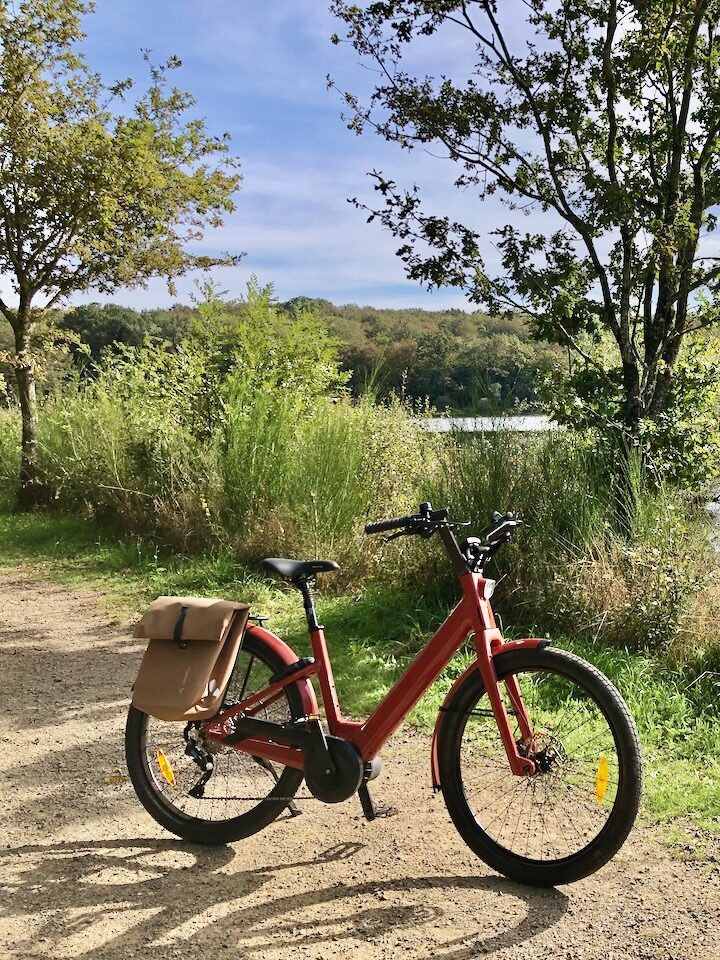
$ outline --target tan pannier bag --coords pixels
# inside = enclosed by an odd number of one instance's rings
[[[132,704],[138,709],[161,720],[202,720],[213,716],[218,710],[231,675],[248,617],[249,606],[239,603],[200,598],[159,597],[150,606],[134,630],[134,637],[149,640],[133,690]]]

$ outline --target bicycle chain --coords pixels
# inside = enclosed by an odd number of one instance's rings
[[[212,802],[227,801],[262,801],[268,799],[287,802],[302,802],[310,800],[318,800],[311,795],[303,796],[278,797],[267,794],[262,797],[240,796],[216,797],[205,797],[201,798]]]

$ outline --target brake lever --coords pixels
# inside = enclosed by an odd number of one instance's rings
[[[383,542],[387,544],[388,543],[400,537],[410,535],[413,531],[403,529],[387,537],[383,538]]]

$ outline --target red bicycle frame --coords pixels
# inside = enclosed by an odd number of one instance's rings
[[[545,642],[538,639],[505,642],[497,626],[490,602],[494,582],[464,568],[458,570],[463,596],[458,604],[367,719],[362,722],[344,719],[339,703],[323,628],[315,623],[312,609],[310,636],[313,660],[304,663],[275,635],[257,625],[249,628],[271,647],[287,665],[286,675],[242,700],[203,725],[203,733],[208,739],[222,741],[234,733],[234,718],[252,718],[282,697],[284,688],[293,683],[299,690],[307,720],[318,718],[317,704],[310,678],[317,676],[329,734],[353,743],[365,764],[372,761],[392,734],[447,665],[469,635],[474,633],[477,658],[455,685],[461,683],[470,671],[479,669],[512,773],[518,776],[532,776],[536,764],[527,756],[533,737],[533,731],[516,679],[510,676],[503,681],[520,734],[520,751],[513,732],[494,666],[494,657],[509,649],[534,648]],[[298,769],[304,769],[305,751],[293,743],[288,728],[274,723],[272,732],[231,743],[234,748],[246,753]],[[444,714],[441,708],[433,741],[433,783],[439,785],[435,745]],[[451,544],[459,552],[456,541],[450,532]]]

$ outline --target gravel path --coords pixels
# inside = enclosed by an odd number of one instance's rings
[[[302,818],[283,818],[264,832],[232,847],[204,849],[177,842],[155,825],[138,804],[124,774],[122,731],[128,696],[142,647],[130,638],[127,625],[110,622],[96,596],[38,582],[20,573],[0,575],[0,671],[5,689],[0,708],[0,796],[3,813],[0,841],[0,958],[8,958],[230,958],[435,958],[451,960],[480,957],[568,960],[720,960],[720,849],[716,839],[698,835],[695,849],[671,850],[653,827],[639,827],[616,859],[596,876],[557,891],[539,891],[501,880],[473,856],[452,829],[441,798],[430,793],[428,734],[400,733],[385,752],[385,770],[374,786],[376,799],[397,803],[400,815],[367,825],[355,800],[333,807],[306,801]]]

